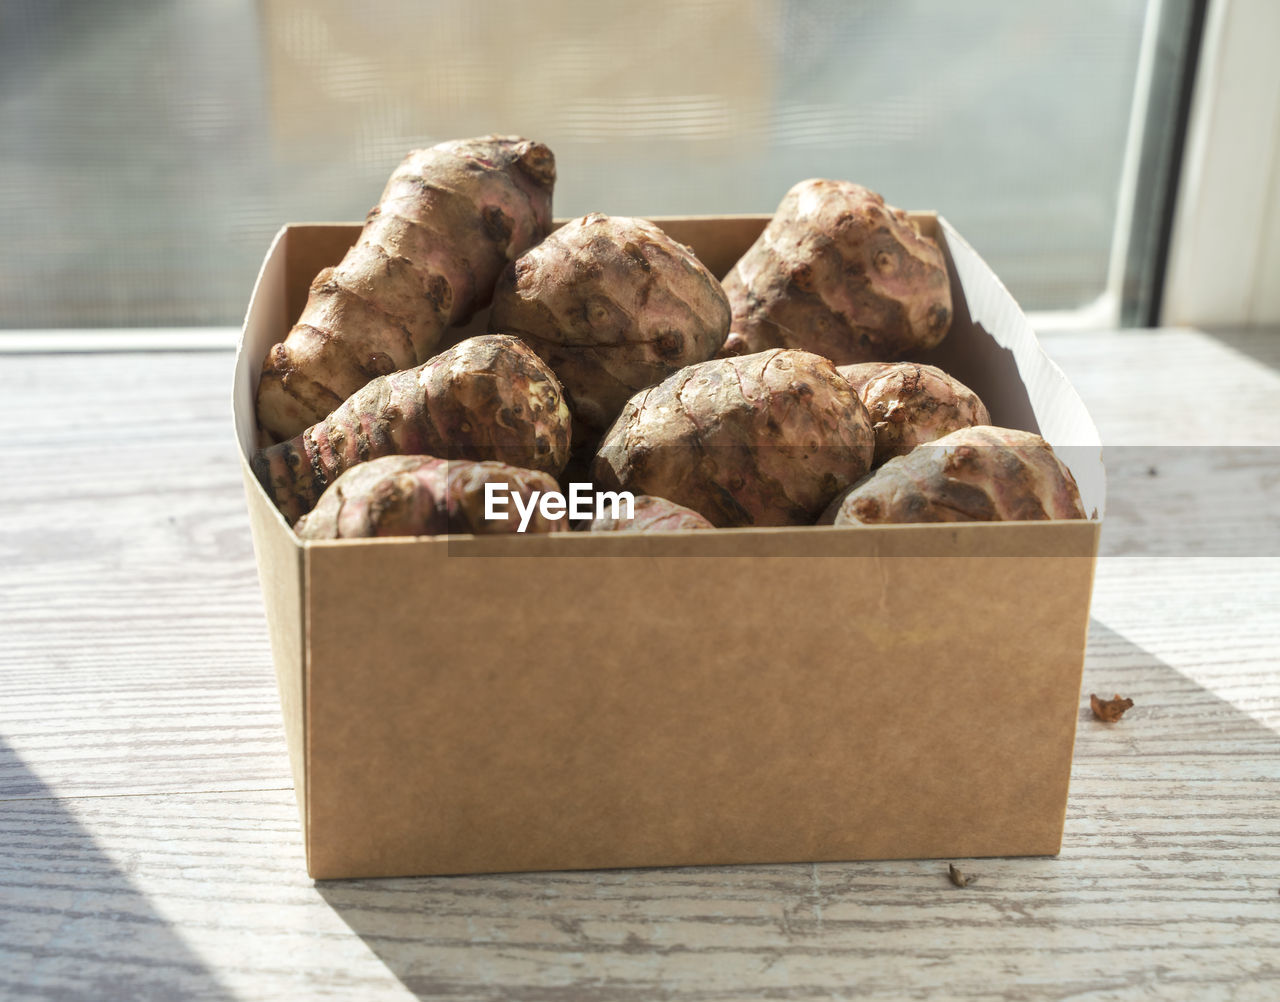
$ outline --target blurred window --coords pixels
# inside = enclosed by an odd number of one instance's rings
[[[659,0],[651,3],[408,1],[354,4],[340,0],[6,0],[0,14],[0,323],[9,328],[239,324],[261,257],[284,221],[361,220],[406,150],[449,138],[491,132],[516,132],[548,142],[558,159],[557,215],[770,213],[793,182],[811,176],[847,177],[880,191],[896,206],[940,210],[979,249],[1028,310],[1075,309],[1096,300],[1106,288],[1147,8],[1146,0],[1075,0],[1071,3],[802,0]]]

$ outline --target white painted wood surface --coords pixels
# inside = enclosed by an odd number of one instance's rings
[[[1089,402],[1105,440],[1117,448],[1096,594],[1065,842],[1059,858],[956,861],[979,880],[963,890],[947,882],[945,861],[856,863],[315,883],[306,878],[229,418],[230,353],[0,356],[0,395],[10,416],[0,510],[0,999],[855,999],[1274,999],[1280,996],[1280,546],[1275,545],[1280,469],[1269,454],[1220,447],[1280,445],[1280,338],[1164,332],[1054,336],[1047,343]],[[1129,695],[1137,705],[1115,726],[1091,719],[1088,692]],[[1214,521],[1226,496],[1246,498],[1228,513],[1232,533],[1195,532]]]

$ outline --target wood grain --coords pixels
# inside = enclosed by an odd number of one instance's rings
[[[230,426],[230,353],[0,356],[0,395],[23,420],[10,429],[7,474],[0,481],[0,998],[21,999],[709,999],[1276,999],[1280,988],[1280,557],[1148,542],[1167,518],[1208,525],[1214,512],[1180,475],[1115,472],[1097,582],[1065,843],[1059,858],[956,861],[977,883],[957,889],[940,861],[708,868],[314,883],[306,877]],[[1277,445],[1277,372],[1245,351],[1191,331],[1055,337],[1047,341],[1089,403],[1107,442],[1133,447]],[[1275,497],[1275,469],[1262,450],[1233,473],[1232,493]],[[1129,695],[1136,705],[1114,726],[1092,720],[1088,692]],[[1225,431],[1187,399],[1232,399],[1236,421]],[[1238,512],[1237,535],[1272,516],[1262,503]]]

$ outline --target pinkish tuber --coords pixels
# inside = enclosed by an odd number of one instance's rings
[[[357,391],[333,413],[292,440],[259,451],[251,463],[256,476],[290,522],[310,510],[327,487],[354,464],[386,455],[432,455],[450,459],[492,460],[555,474],[565,466],[569,454],[570,418],[559,383],[543,361],[521,341],[509,336],[485,335],[464,340],[420,366],[378,378]]]
[[[696,511],[662,498],[645,495],[635,497],[632,518],[602,515],[595,518],[588,527],[588,531],[653,532],[665,532],[715,528],[710,522]]]
[[[593,429],[606,429],[631,395],[687,365],[711,358],[724,342],[729,330],[729,306],[721,285],[687,247],[674,241],[650,221],[595,213],[569,222],[518,259],[502,276],[495,291],[488,329],[521,337],[549,364],[564,386],[574,418]]]
[[[623,489],[664,498],[697,511],[716,526],[811,524],[834,496],[869,470],[875,444],[869,416],[853,389],[828,360],[806,352],[776,349],[748,356],[713,360],[690,366],[632,397],[602,441],[593,468],[597,483],[605,489]]]
[[[822,521],[838,525],[931,522],[1079,519],[1086,517],[1075,480],[1044,439],[1033,433],[989,426],[977,426],[958,430],[889,461],[841,495],[826,512]]]
[[[444,143],[410,153],[391,175],[378,205],[370,212],[358,241],[337,266],[323,269],[312,282],[305,308],[284,341],[274,346],[265,358],[257,394],[257,419],[267,441],[276,442],[293,437],[334,411],[345,399],[374,378],[423,363],[435,352],[447,327],[464,322],[489,301],[497,277],[506,264],[546,235],[551,225],[551,201],[555,175],[555,157],[545,145],[516,137],[489,136]]]
[[[876,437],[875,465],[879,465],[891,458],[908,453],[919,444],[932,441],[960,428],[990,424],[990,416],[984,404],[972,390],[937,367],[908,362],[892,363],[871,362],[839,367],[839,371],[855,388],[867,409],[873,423]]]
[[[952,308],[949,281],[942,252],[903,211],[886,205],[880,195],[851,182],[811,179],[792,186],[762,234],[726,277],[723,284],[732,308],[731,333],[721,354],[746,354],[774,347],[798,348],[825,356],[840,364],[893,359],[937,346],[951,326]]]
[[[513,467],[497,462],[449,461],[428,456],[387,456],[355,465],[339,476],[326,490],[313,510],[299,520],[294,529],[300,538],[308,540],[419,535],[516,533],[521,519],[508,504],[509,514],[497,519],[485,519],[485,486],[492,483],[505,485],[507,494],[518,495],[531,505],[539,494],[559,490],[554,478],[544,472]],[[534,508],[524,531],[541,533],[565,531],[565,520],[549,520]]]

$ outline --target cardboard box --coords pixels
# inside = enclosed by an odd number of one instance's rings
[[[235,423],[310,873],[315,878],[726,863],[1055,854],[1061,842],[1100,521],[751,529],[660,535],[572,534],[299,542],[257,483],[247,463],[255,438],[252,404],[261,359],[299,314],[311,276],[340,257],[360,232],[355,224],[285,226],[269,250],[250,303],[234,376]],[[997,424],[1041,431],[1074,469],[1088,511],[1102,512],[1104,483],[1098,435],[1076,392],[1040,349],[1025,317],[988,267],[943,219],[919,216],[949,257],[956,323],[934,359],[983,396]],[[760,233],[766,217],[657,219],[721,275]]]

